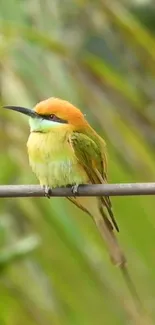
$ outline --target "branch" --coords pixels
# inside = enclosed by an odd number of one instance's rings
[[[137,183],[115,184],[104,184],[82,185],[78,186],[78,193],[74,194],[71,187],[67,187],[55,188],[51,190],[50,197],[58,197],[81,196],[120,196],[143,195],[155,195],[155,183]],[[0,198],[15,197],[45,197],[45,190],[41,186],[37,185],[0,185]]]

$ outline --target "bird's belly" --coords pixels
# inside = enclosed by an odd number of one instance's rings
[[[31,160],[30,163],[32,168],[40,182],[41,185],[47,185],[53,187],[58,187],[76,184],[79,184],[88,183],[88,179],[86,174],[84,170],[81,170],[81,168],[70,160],[58,161],[41,162],[37,163]]]

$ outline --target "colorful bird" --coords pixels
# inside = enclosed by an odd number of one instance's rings
[[[34,108],[34,110],[22,107],[6,106],[5,107],[25,114],[30,117],[29,121],[30,127],[30,135],[27,144],[28,149],[29,161],[33,171],[36,175],[41,185],[45,187],[48,196],[48,188],[53,188],[71,185],[76,193],[78,184],[90,184],[107,183],[107,166],[106,145],[104,141],[89,124],[80,110],[67,101],[52,97],[37,104]],[[125,258],[119,246],[114,233],[114,228],[118,231],[118,226],[113,215],[111,203],[109,197],[75,197],[67,198],[92,217],[106,244],[113,262],[117,265],[123,266],[125,263]]]

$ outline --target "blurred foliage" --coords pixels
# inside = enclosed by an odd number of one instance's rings
[[[1,0],[0,7],[0,97],[1,105],[18,105],[32,107],[39,101],[52,96],[66,99],[82,109],[90,123],[106,140],[109,153],[109,182],[120,182],[154,181],[155,173],[155,94],[154,90],[155,76],[155,6],[153,1],[147,2],[145,6],[133,1],[79,0],[39,0]],[[153,324],[155,320],[155,253],[154,246],[155,240],[154,197],[124,197],[112,199],[114,209],[120,228],[119,240],[127,254],[129,270],[145,308],[145,316],[137,312],[131,297],[118,270],[112,266],[103,243],[90,218],[64,199],[5,199],[0,201],[0,323],[7,325],[62,324],[66,325],[123,324]],[[26,145],[29,130],[26,118],[1,109],[0,128],[0,184],[29,184],[37,182],[28,164]]]

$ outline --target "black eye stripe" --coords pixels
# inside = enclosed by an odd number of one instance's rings
[[[64,124],[68,124],[68,121],[60,118],[55,115],[51,114],[53,115],[41,115],[42,118],[47,120],[60,123]]]

